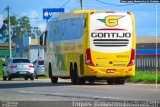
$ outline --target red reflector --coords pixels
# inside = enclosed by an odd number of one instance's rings
[[[90,49],[89,47],[87,50],[86,48],[86,64],[92,66],[94,66],[93,62],[92,62]]]
[[[29,65],[30,68],[34,68],[34,65]]]
[[[130,60],[128,64],[128,66],[130,66],[134,65],[135,55],[135,49],[132,49],[131,51],[131,55]]]
[[[131,12],[127,12],[127,14],[131,15]]]
[[[18,66],[14,65],[11,65],[10,68],[16,68]]]
[[[90,15],[94,14],[94,12],[90,12]]]

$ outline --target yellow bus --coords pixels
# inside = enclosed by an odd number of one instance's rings
[[[47,25],[47,29],[42,37],[41,41],[44,41],[45,49],[45,59],[44,59],[46,71],[48,73],[52,83],[57,83],[59,78],[70,78],[73,84],[84,84],[86,81],[93,82],[96,80],[107,80],[107,84],[124,84],[126,79],[135,75],[135,57],[136,41],[135,24],[134,17],[133,13],[129,12],[104,11],[98,10],[78,10],[71,13],[62,13],[54,15],[50,20]]]

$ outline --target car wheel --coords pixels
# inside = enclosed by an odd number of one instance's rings
[[[26,77],[23,79],[28,80],[28,78]]]
[[[7,78],[4,74],[3,72],[3,81],[7,80]]]
[[[9,76],[8,79],[10,81],[13,79]]]
[[[4,77],[3,75],[3,79],[4,81],[7,80],[7,77]]]
[[[30,76],[30,80],[34,80],[34,76],[32,76],[31,78]]]
[[[35,79],[38,79],[38,76],[35,72]]]

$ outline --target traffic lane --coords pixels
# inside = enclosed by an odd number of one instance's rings
[[[95,99],[102,100],[108,99],[115,100],[126,100],[126,101],[130,100],[141,101],[159,101],[160,97],[160,92],[158,89],[152,88],[145,89],[147,88],[145,88],[131,87],[130,83],[125,86],[119,86],[121,85],[115,86],[111,86],[107,85],[103,86],[97,85],[90,86],[90,85],[77,86],[73,85],[61,85],[57,84],[59,85],[53,85],[53,87],[47,89],[43,89],[46,91],[41,90],[41,89],[36,91],[28,90],[21,91],[19,92],[26,93],[31,93],[33,92],[34,94],[47,95],[57,96],[66,97],[76,97],[88,99],[92,99],[95,100]],[[44,86],[43,88],[45,88]]]
[[[0,89],[2,89],[11,90],[21,94],[25,94],[42,95],[47,96],[49,95],[55,97],[63,97],[88,99],[93,99],[91,100],[99,99],[101,100],[106,99],[125,100],[136,100],[155,101],[159,101],[160,97],[160,91],[158,86],[157,90],[154,85],[146,84],[148,85],[142,84],[134,84],[116,85],[108,85],[104,83],[89,84],[83,85],[74,85],[70,84],[70,82],[61,81],[59,84],[52,84],[51,85],[50,80],[46,80],[26,81],[19,81],[13,80],[15,81],[4,81],[6,82],[0,81]]]

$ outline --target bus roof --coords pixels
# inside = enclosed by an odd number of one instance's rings
[[[120,11],[106,10],[77,10],[73,11],[74,14],[87,13],[92,13],[92,12],[96,13],[94,12],[99,13],[100,12],[101,14],[101,12],[105,13],[103,12],[108,13],[127,13],[129,12]]]

